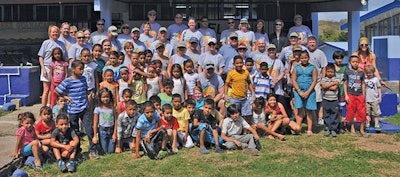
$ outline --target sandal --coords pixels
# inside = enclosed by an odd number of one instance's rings
[[[37,170],[42,170],[42,166],[39,164],[34,164],[34,168]]]
[[[313,132],[312,134],[312,131],[307,131],[307,136],[310,136],[308,137],[312,136]]]
[[[282,141],[286,141],[285,136],[281,135],[282,136],[278,136],[278,139]]]
[[[266,138],[270,140],[275,140],[275,139],[272,135],[268,135]]]

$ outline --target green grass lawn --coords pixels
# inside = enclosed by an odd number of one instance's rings
[[[13,111],[4,111],[0,109],[0,117],[1,117],[8,114],[12,112]]]
[[[35,171],[26,167],[31,176],[135,176],[230,176],[228,177],[244,176],[320,176],[399,176],[400,172],[400,134],[371,134],[370,138],[353,137],[348,134],[340,135],[336,138],[329,137],[329,138],[323,136],[323,132],[310,137],[303,135],[298,136],[292,135],[286,136],[287,141],[261,139],[262,148],[260,156],[249,156],[244,154],[239,150],[218,154],[212,150],[210,154],[206,155],[200,154],[199,148],[185,149],[181,150],[178,154],[169,156],[162,160],[150,160],[147,156],[136,160],[131,158],[131,152],[125,152],[121,154],[114,154],[103,156],[97,160],[88,160],[78,165],[78,170],[74,173],[61,173],[56,164],[45,164],[42,171]],[[400,125],[399,120],[400,114],[392,117],[386,118],[386,120]],[[83,144],[88,144],[86,140]]]

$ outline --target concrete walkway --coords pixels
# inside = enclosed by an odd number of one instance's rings
[[[21,107],[17,110],[9,114],[0,117],[0,168],[12,161],[12,158],[9,158],[9,155],[14,152],[16,139],[16,132],[18,128],[18,123],[17,119],[19,113],[28,111],[33,113],[35,117],[36,121],[40,119],[39,113],[41,106],[41,104],[36,104],[32,106]]]

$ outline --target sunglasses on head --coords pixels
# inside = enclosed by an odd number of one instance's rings
[[[234,24],[236,22],[228,22],[228,24]]]

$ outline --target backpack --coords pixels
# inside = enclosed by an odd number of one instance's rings
[[[166,131],[160,130],[155,135],[151,137],[151,139],[149,143],[145,143],[144,140],[141,140],[140,142],[141,148],[142,146],[144,152],[150,159],[157,160],[158,158],[157,156],[160,150],[161,150],[162,138],[165,132]]]

